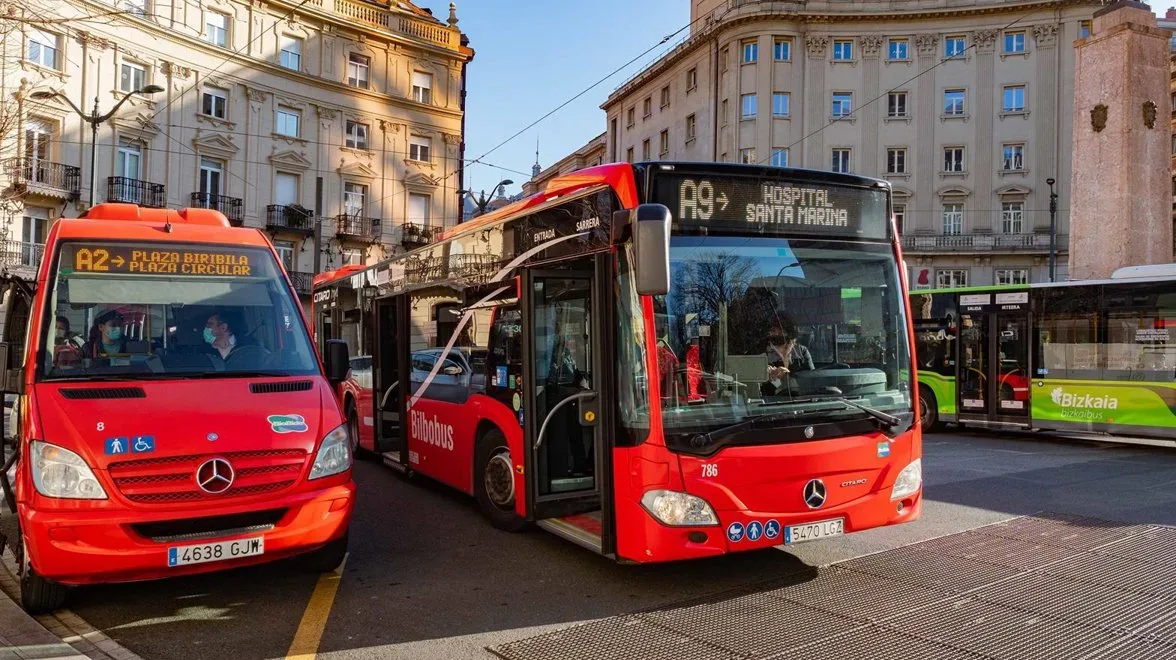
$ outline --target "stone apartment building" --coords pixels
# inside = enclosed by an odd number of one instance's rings
[[[1050,179],[1056,179],[1057,280],[1066,280],[1068,216],[1073,113],[1074,41],[1089,36],[1097,0],[1030,1],[934,0],[915,2],[846,1],[691,0],[691,35],[673,50],[617,89],[602,106],[606,113],[606,160],[715,160],[846,171],[890,179],[913,288],[1048,281]]]
[[[7,21],[0,92],[10,121],[4,135],[0,176],[6,266],[29,272],[39,264],[47,230],[54,217],[73,217],[86,210],[89,200],[131,202],[153,207],[211,207],[223,211],[234,224],[262,228],[271,235],[301,294],[308,296],[313,273],[351,263],[369,263],[429,240],[440,226],[455,223],[460,213],[466,64],[474,57],[451,4],[446,18],[405,0],[272,0],[118,1],[79,0],[69,3],[13,4],[13,21]],[[98,127],[94,171],[90,171],[91,131],[70,106],[71,102],[88,114],[96,96],[100,115],[128,97],[111,119]]]

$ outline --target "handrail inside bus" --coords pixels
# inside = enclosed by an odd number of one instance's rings
[[[537,436],[535,447],[537,451],[542,443],[549,424],[555,412],[564,406],[576,400],[593,398],[597,396],[597,392],[589,390],[580,392],[570,395],[555,405],[547,414]]]

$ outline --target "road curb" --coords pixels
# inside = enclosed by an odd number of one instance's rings
[[[144,660],[93,627],[69,610],[59,610],[51,614],[34,617],[27,614],[19,604],[19,587],[15,558],[8,550],[0,548],[0,605],[0,659],[7,660],[12,656],[21,660],[59,659],[67,660]]]

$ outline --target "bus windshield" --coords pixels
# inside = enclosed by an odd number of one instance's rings
[[[46,329],[40,345],[38,377],[42,380],[79,380],[312,375],[319,371],[299,310],[270,251],[252,247],[168,243],[136,244],[86,241],[62,243],[51,280]]]
[[[671,242],[671,284],[669,294],[655,299],[656,369],[667,436],[705,432],[767,414],[795,411],[795,424],[864,415],[846,400],[894,415],[912,412],[907,325],[896,261],[888,244],[756,237],[674,236]]]

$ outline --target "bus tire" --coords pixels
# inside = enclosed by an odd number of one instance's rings
[[[920,385],[918,389],[919,395],[919,406],[922,417],[922,424],[925,431],[937,431],[941,429],[942,425],[938,417],[938,411],[937,400],[933,392],[927,387]]]
[[[474,490],[479,509],[494,527],[505,531],[516,532],[522,530],[527,522],[515,512],[515,500],[512,458],[505,437],[498,428],[490,428],[481,434],[477,441],[475,455],[475,477]]]
[[[303,555],[299,558],[304,569],[309,572],[318,573],[325,573],[333,571],[341,565],[348,551],[349,537],[349,529],[343,536],[338,539],[329,542],[322,547]]]
[[[64,585],[42,577],[36,573],[27,557],[22,539],[18,537],[18,555],[20,578],[20,588],[22,605],[27,612],[32,615],[47,614],[59,609],[65,604],[68,592]]]
[[[360,428],[358,414],[355,406],[353,402],[349,402],[346,409],[346,423],[348,427],[348,431],[352,438],[352,451],[354,459],[363,460],[371,460],[376,455],[360,445]]]

